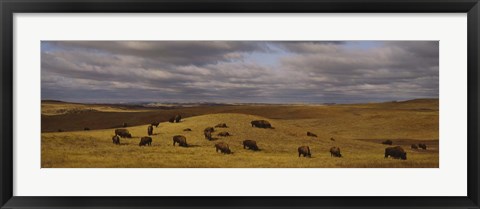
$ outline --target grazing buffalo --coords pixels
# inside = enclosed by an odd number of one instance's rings
[[[204,132],[214,132],[214,128],[212,127],[208,127],[204,129]]]
[[[230,132],[221,132],[217,135],[223,137],[232,136],[228,133]]]
[[[342,157],[340,150],[340,148],[338,147],[331,147],[330,151],[331,155],[331,157]]]
[[[427,148],[427,145],[425,144],[420,144],[422,143],[418,144],[418,148],[419,147],[424,150],[428,149]]]
[[[182,131],[193,131],[189,128],[187,128]]]
[[[147,146],[145,145],[151,146],[152,140],[152,138],[150,137],[142,137],[139,143],[139,146]]]
[[[263,128],[272,128],[271,124],[268,121],[264,120],[253,120],[255,121],[251,121],[251,123],[252,127]]]
[[[333,137],[329,139],[332,141],[336,141],[335,140]]]
[[[208,131],[204,131],[204,133],[205,139],[212,140],[212,132]]]
[[[114,145],[115,144],[119,145],[120,143],[120,137],[117,135],[116,135],[112,137],[112,141]]]
[[[317,135],[311,132],[307,132],[307,136],[316,137],[317,137]]]
[[[131,138],[132,136],[127,129],[115,129],[115,135],[117,135],[123,138]]]
[[[157,126],[161,123],[155,121],[151,123],[152,126],[159,127]]]
[[[58,132],[63,132],[63,129],[58,129]]]
[[[89,131],[91,129],[87,127],[84,128],[85,131]]]
[[[229,127],[225,124],[227,123],[222,123],[218,124],[214,127],[217,128],[227,128]]]
[[[388,158],[389,156],[395,159],[399,159],[406,160],[407,158],[407,154],[402,147],[398,146],[394,146],[396,147],[389,147],[385,149],[385,158]]]
[[[182,115],[176,115],[175,118],[175,122],[178,123],[180,122],[182,117],[180,116]]]
[[[386,140],[381,143],[387,145],[391,145],[394,143],[390,140]]]
[[[125,127],[129,126],[128,125],[125,121],[122,126]]]
[[[412,144],[411,147],[413,149],[418,149],[418,146],[416,144]]]
[[[173,145],[174,147],[177,142],[180,145],[178,146],[186,147],[188,146],[187,143],[186,137],[181,135],[175,135],[177,136],[173,136]]]
[[[147,132],[148,136],[154,135],[153,134],[153,126],[151,125],[149,126],[148,127]]]
[[[175,117],[171,117],[169,120],[170,123],[174,123],[175,121]]]
[[[215,144],[216,152],[218,152],[220,150],[221,153],[226,154],[232,154],[231,150],[229,148],[228,144],[223,142],[218,142],[220,143]]]
[[[252,140],[244,140],[243,143],[243,147],[244,149],[247,148],[251,150],[258,151],[259,149],[256,143],[256,141]]]
[[[309,147],[310,146],[301,146],[299,147],[298,148],[298,152],[299,158],[302,154],[303,156],[304,157],[311,157],[311,153]]]

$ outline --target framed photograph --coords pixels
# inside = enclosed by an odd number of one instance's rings
[[[455,1],[320,1],[212,1],[208,0],[186,1],[40,1],[2,1],[1,66],[1,135],[0,198],[1,208],[259,208],[479,208],[478,102],[479,76],[479,0]]]

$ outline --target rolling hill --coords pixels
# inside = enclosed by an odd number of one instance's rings
[[[302,106],[270,107],[216,107],[214,113],[184,118],[181,123],[162,122],[154,131],[152,147],[138,147],[139,137],[147,135],[147,124],[127,128],[133,135],[133,139],[121,139],[121,145],[113,145],[111,139],[115,129],[105,129],[82,131],[42,133],[42,151],[41,162],[42,168],[82,168],[86,167],[103,168],[269,168],[321,168],[414,167],[420,168],[439,167],[438,126],[438,102],[435,110],[435,103],[422,101],[420,105],[407,103],[320,106],[306,107]],[[392,139],[395,145],[402,145],[409,155],[407,160],[384,159],[384,151],[387,146],[379,143],[382,139]],[[216,129],[215,135],[221,131],[227,131],[233,136],[227,137],[217,137],[212,141],[206,140],[203,135],[204,128],[218,124],[225,123],[230,127]],[[228,143],[234,154],[226,155],[215,152],[214,144],[221,141]],[[251,127],[250,120],[267,119],[275,129],[263,129]],[[173,135],[182,135],[186,136],[189,147],[185,148],[171,145]],[[242,141],[246,139],[256,140],[261,150],[257,152],[243,149]],[[297,146],[308,145],[312,151],[312,158],[298,157]],[[343,158],[330,157],[329,149],[333,146],[341,147]],[[426,142],[429,150],[411,150],[409,144]],[[317,134],[318,138],[305,136],[308,130]],[[190,133],[182,130],[186,128],[191,128]],[[330,141],[331,136],[336,141]],[[297,114],[297,118],[290,117]],[[149,112],[138,112],[144,114]]]

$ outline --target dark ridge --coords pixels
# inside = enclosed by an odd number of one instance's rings
[[[51,103],[72,103],[70,102],[66,102],[58,100],[41,100],[42,103],[46,102]]]

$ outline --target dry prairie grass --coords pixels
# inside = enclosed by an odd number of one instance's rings
[[[345,105],[304,107],[296,106],[283,108],[277,107],[268,108],[262,107],[241,107],[227,109],[226,112],[240,112],[211,114],[185,118],[181,123],[161,123],[154,131],[152,147],[138,147],[139,137],[147,135],[147,124],[128,128],[133,135],[133,139],[121,139],[121,146],[114,145],[111,140],[115,129],[53,133],[42,133],[42,155],[41,163],[43,168],[84,168],[88,167],[101,168],[253,168],[394,168],[435,168],[439,167],[438,138],[438,103],[429,104],[426,109],[424,104],[407,104],[392,108],[392,105]],[[383,159],[385,146],[377,142],[384,139],[390,139],[402,145],[408,154],[408,160]],[[216,129],[215,135],[221,131],[227,131],[233,136],[227,137],[218,137],[213,141],[204,140],[203,128],[225,122],[229,127]],[[251,127],[250,120],[265,119],[272,123],[275,129],[261,129]],[[215,152],[214,144],[220,141],[228,143],[234,154],[226,155]],[[172,145],[172,137],[179,134],[186,136],[189,147],[185,148]],[[243,149],[242,141],[246,139],[256,140],[261,151],[256,152]],[[302,145],[309,145],[312,152],[312,158],[298,157],[297,148]],[[409,144],[428,140],[429,146],[428,151],[411,150]],[[329,149],[333,146],[341,147],[343,158],[330,157]],[[305,136],[308,130],[317,134],[318,138]],[[192,132],[183,132],[184,128],[191,128]],[[247,111],[255,115],[245,114]],[[336,141],[330,141],[331,136]]]
[[[73,103],[55,102],[42,102],[41,111],[43,115],[47,115],[51,116],[55,115],[59,115],[75,113],[92,112],[144,112],[148,110],[136,110],[110,106],[106,105],[97,105],[77,104]]]

